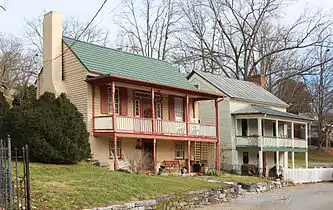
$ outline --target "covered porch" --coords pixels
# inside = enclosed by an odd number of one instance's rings
[[[104,148],[99,150],[103,156],[99,158],[105,160],[110,166],[111,170],[117,169],[115,170],[129,169],[134,166],[134,162],[144,168],[144,171],[149,171],[152,173],[157,173],[160,167],[165,168],[165,172],[178,174],[183,173],[199,173],[209,169],[213,169],[216,170],[218,160],[216,154],[216,141],[191,141],[177,140],[155,139],[143,139],[123,137],[119,136],[116,141],[116,143],[111,138],[105,137],[98,137],[97,140],[100,146]],[[116,145],[116,149],[114,149],[114,143]]]
[[[288,152],[291,152],[292,168],[295,168],[295,152],[300,152],[304,153],[304,158],[306,163],[306,167],[308,167],[308,125],[309,119],[306,119],[297,115],[265,107],[256,106],[252,105],[251,107],[243,109],[233,113],[235,121],[236,147],[238,151],[255,151],[258,157],[257,160],[259,172],[260,175],[264,175],[265,165],[266,164],[265,155],[274,153],[274,164],[277,166],[281,165],[284,168],[288,168]],[[282,155],[283,161],[281,158]]]

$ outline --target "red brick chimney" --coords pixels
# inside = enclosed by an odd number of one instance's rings
[[[248,77],[248,81],[258,83],[263,89],[265,86],[265,79],[264,75],[253,75]]]

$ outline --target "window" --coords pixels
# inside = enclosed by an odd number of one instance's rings
[[[121,145],[120,140],[117,140],[117,144],[116,148],[117,152],[117,158],[120,159],[121,157]],[[114,153],[114,141],[110,141],[110,157],[114,158],[113,157]]]
[[[276,123],[277,122],[273,122],[273,137],[277,137]]]
[[[242,126],[242,136],[247,136],[248,125],[247,121],[248,123],[247,119],[243,119],[241,120]]]
[[[249,156],[248,152],[243,152],[243,164],[248,164],[249,162]]]
[[[161,108],[162,110],[161,103],[157,102],[159,103],[156,103],[156,117],[157,119],[161,119],[162,117],[162,112]]]
[[[183,121],[183,110],[184,106],[183,102],[183,98],[181,98],[175,97],[174,100],[174,107],[175,117],[176,121]]]
[[[152,97],[151,93],[149,92],[147,92],[135,91],[135,97],[138,98],[142,98],[151,99]],[[155,100],[161,100],[161,95],[155,93],[154,96]]]
[[[118,114],[119,114],[119,105],[120,101],[119,94],[119,89],[117,88],[115,88],[115,113]],[[113,113],[112,106],[112,89],[110,86],[108,89],[108,101],[109,113]]]
[[[184,143],[176,143],[175,146],[175,158],[178,159],[184,159],[184,155],[185,145]]]
[[[140,100],[135,100],[135,116],[138,117],[140,116]]]

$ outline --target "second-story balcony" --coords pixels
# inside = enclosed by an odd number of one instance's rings
[[[108,136],[114,133],[118,136],[140,138],[162,138],[178,140],[189,140],[212,141],[217,142],[218,138],[218,134],[217,123],[218,117],[211,122],[205,124],[200,122],[198,110],[198,101],[211,100],[215,100],[215,107],[208,107],[217,113],[218,107],[218,95],[211,93],[206,93],[195,90],[188,90],[171,87],[167,87],[154,84],[147,84],[146,82],[132,81],[129,83],[128,79],[124,80],[120,78],[107,78],[99,80],[94,80],[92,93],[92,116],[93,132],[95,136]]]
[[[236,144],[237,148],[256,147],[259,149],[268,150],[276,150],[279,148],[303,149],[307,149],[307,134],[306,136],[307,129],[307,125],[303,123],[295,122],[291,120],[278,120],[272,119],[250,118],[238,118],[236,121]]]
[[[250,137],[244,136],[246,137],[241,136],[237,136],[236,139],[238,148],[239,147],[249,147],[253,146],[255,147],[272,148],[280,148],[278,147],[285,148],[306,148],[307,146],[307,142],[303,139],[296,139],[280,137],[279,138],[270,136],[265,136],[261,137],[257,136],[248,136]]]
[[[123,132],[147,134],[153,134],[171,136],[186,136],[199,137],[216,138],[216,125],[195,123],[189,122],[189,123],[178,121],[163,120],[159,119],[154,120],[150,118],[143,118],[123,116],[116,116],[116,126],[113,126],[113,116],[96,116],[94,118],[95,132],[108,132],[112,131]]]

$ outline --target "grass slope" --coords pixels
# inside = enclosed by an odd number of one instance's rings
[[[206,188],[221,187],[221,184],[187,178],[177,177],[152,176],[129,174],[119,172],[111,171],[82,163],[77,165],[51,165],[32,163],[30,168],[31,174],[31,189],[33,205],[39,209],[77,209],[98,206],[104,206],[113,203],[134,200],[148,199],[156,196],[201,189]]]

